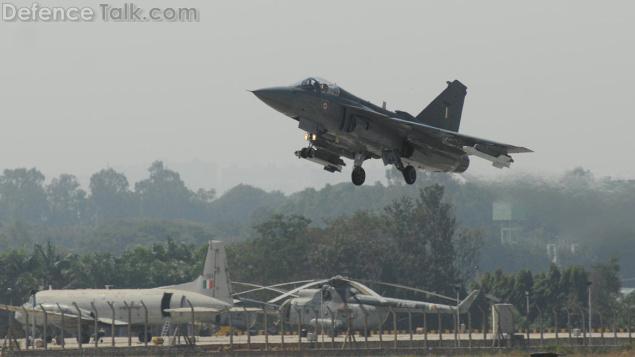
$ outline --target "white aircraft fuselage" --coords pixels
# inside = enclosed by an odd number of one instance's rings
[[[42,308],[52,311],[67,310],[77,316],[77,310],[74,303],[81,309],[83,314],[99,318],[105,318],[117,321],[128,322],[132,325],[145,325],[145,314],[144,303],[147,309],[147,325],[159,325],[168,317],[173,324],[192,322],[192,314],[186,311],[170,312],[164,310],[173,309],[190,308],[190,304],[196,308],[204,307],[224,311],[231,307],[230,303],[195,292],[175,289],[161,288],[153,288],[149,289],[87,289],[65,290],[48,290],[40,291],[35,294],[35,308]],[[16,319],[22,323],[26,323],[25,313],[16,312]],[[36,325],[41,325],[43,322],[41,317],[34,316]],[[218,313],[210,313],[208,321],[213,322]],[[28,308],[33,308],[33,302],[29,301],[22,306]],[[196,321],[204,319],[200,312],[196,312]],[[68,322],[74,327],[73,323],[69,318]]]
[[[224,324],[233,305],[231,286],[227,270],[225,250],[221,241],[210,241],[202,274],[193,281],[170,286],[142,289],[76,289],[62,290],[52,289],[39,291],[33,294],[27,302],[21,306],[1,305],[0,309],[15,313],[15,318],[28,330],[37,328],[42,331],[46,321],[47,335],[51,336],[62,329],[70,335],[78,333],[78,324],[81,324],[82,340],[87,340],[91,333],[95,334],[95,324],[100,328],[114,325],[119,326],[129,326],[136,331],[142,331],[145,324],[150,328],[163,325],[168,320],[171,325],[185,324],[193,321],[220,324]]]

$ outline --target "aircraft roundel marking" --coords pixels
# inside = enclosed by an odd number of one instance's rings
[[[327,110],[328,108],[328,102],[326,101],[325,100],[322,104],[322,106],[323,110]]]

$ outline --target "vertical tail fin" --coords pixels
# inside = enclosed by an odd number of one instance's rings
[[[221,241],[209,241],[209,245],[202,276],[205,280],[203,286],[209,292],[205,294],[230,303],[233,302],[231,288],[231,284],[227,267],[226,254],[223,242]]]
[[[420,113],[416,116],[416,120],[421,123],[439,128],[458,132],[465,97],[468,88],[456,79],[452,82],[448,82],[448,87],[440,94]]]
[[[181,284],[170,286],[164,288],[170,288],[196,292],[205,295],[224,301],[231,304],[233,303],[231,284],[227,267],[226,256],[224,245],[222,241],[209,241],[207,253],[202,274],[193,281]]]
[[[479,290],[473,290],[464,300],[459,303],[458,308],[460,313],[466,313],[469,309],[478,296],[479,292]]]

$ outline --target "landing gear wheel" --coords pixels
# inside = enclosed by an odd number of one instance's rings
[[[81,337],[78,338],[82,344],[88,344],[90,342],[90,338],[91,338],[90,334],[86,334],[82,333]]]
[[[363,184],[365,180],[365,170],[361,167],[355,167],[352,172],[352,176],[351,176],[353,184],[357,186],[359,186]]]
[[[410,185],[414,183],[416,180],[416,170],[413,166],[409,165],[404,168],[403,168],[402,172],[405,182]]]
[[[144,332],[140,332],[138,335],[139,342],[143,343],[146,342],[150,342],[152,339],[152,335],[148,330],[147,337],[145,336]]]

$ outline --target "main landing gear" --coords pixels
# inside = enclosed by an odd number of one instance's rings
[[[402,155],[394,150],[387,150],[382,153],[382,158],[385,165],[394,165],[402,174],[406,183],[410,185],[415,183],[416,179],[416,170],[413,166],[409,165],[405,166],[402,161]],[[411,156],[411,153],[407,154]]]
[[[88,344],[90,341],[91,336],[90,333],[86,332],[82,332],[81,336],[76,336],[77,340],[83,344]]]
[[[148,342],[150,342],[152,339],[152,334],[148,331],[147,335],[142,331],[143,332],[139,332],[138,337],[139,342],[143,343]]]
[[[405,182],[410,185],[415,184],[417,176],[416,169],[411,165],[404,166],[399,155],[391,151],[386,151],[383,155],[384,163],[387,165],[393,164],[402,174]],[[361,154],[355,154],[354,167],[351,176],[352,183],[357,186],[363,185],[366,176],[365,171],[362,167],[362,163],[367,158]]]

